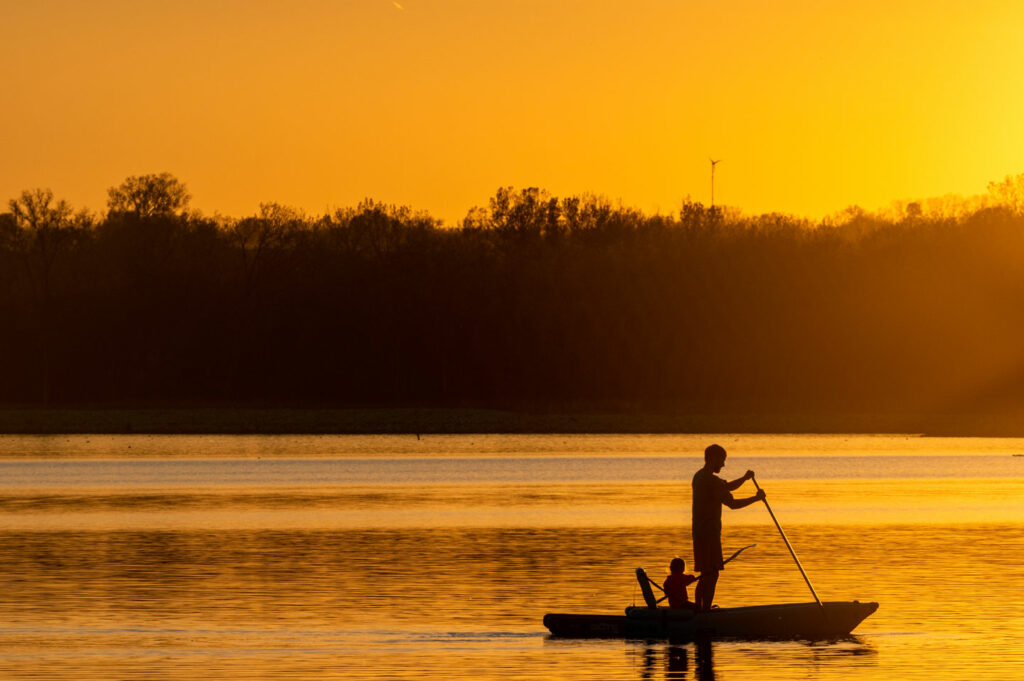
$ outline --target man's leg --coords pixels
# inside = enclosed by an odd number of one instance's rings
[[[695,589],[695,603],[699,612],[705,612],[711,609],[719,574],[719,570],[708,570],[701,573],[699,580]]]

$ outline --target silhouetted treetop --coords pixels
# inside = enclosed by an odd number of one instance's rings
[[[72,207],[64,200],[55,201],[52,190],[39,188],[32,190],[24,190],[19,197],[8,202],[10,212],[14,219],[16,227],[23,230],[34,232],[60,229],[71,225]]]
[[[186,186],[171,174],[163,173],[128,177],[120,186],[109,188],[107,207],[111,213],[133,214],[142,218],[173,215],[185,211],[191,198]]]
[[[526,242],[542,239],[555,240],[567,235],[580,236],[598,233],[623,235],[653,221],[637,210],[614,204],[605,197],[589,194],[561,198],[553,197],[548,191],[535,187],[525,188],[517,191],[514,187],[500,187],[490,201],[487,209],[477,207],[470,210],[460,225],[466,230],[490,232],[502,238]]]
[[[1007,175],[1003,180],[996,182],[990,182],[987,188],[990,195],[994,197],[997,203],[1006,207],[1016,213],[1024,212],[1024,173],[1016,176]]]
[[[441,228],[441,222],[420,211],[413,211],[410,207],[385,204],[365,199],[354,208],[338,209],[325,223],[337,242],[351,252],[378,259],[388,254],[392,254],[424,239],[425,235]]]
[[[9,201],[10,217],[8,224],[14,228],[6,230],[4,235],[9,241],[9,247],[26,257],[28,266],[37,270],[41,269],[48,272],[59,252],[75,236],[75,231],[91,228],[91,219],[84,210],[75,215],[72,207],[64,200],[55,200],[51,189],[24,190],[19,197]]]

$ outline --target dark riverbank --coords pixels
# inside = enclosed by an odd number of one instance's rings
[[[391,434],[538,433],[915,433],[938,436],[1024,436],[1024,420],[1016,415],[877,415],[855,414],[831,415],[732,415],[597,413],[544,413],[481,409],[316,409],[248,408],[72,409],[9,408],[0,410],[0,434],[124,433],[169,434]]]
[[[471,213],[460,227],[446,228],[414,210],[369,202],[313,217],[267,203],[253,217],[213,219],[190,213],[129,210],[115,201],[104,216],[76,218],[46,190],[24,193],[0,221],[0,404],[81,406],[366,405],[496,406],[529,412],[258,412],[14,415],[5,428],[23,431],[107,430],[233,432],[587,431],[1020,432],[1014,419],[912,417],[907,414],[1018,412],[1024,403],[1024,320],[1018,307],[1024,281],[1024,210],[996,206],[962,214],[872,216],[856,210],[819,224],[781,215],[744,216],[687,202],[675,215],[647,215],[592,197],[555,198],[538,189],[501,188],[486,208]],[[150,176],[158,188],[175,180]],[[550,416],[566,409],[588,413]]]

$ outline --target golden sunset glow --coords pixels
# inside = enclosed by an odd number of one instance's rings
[[[131,679],[506,681],[510,679],[656,681],[1007,681],[1024,671],[1024,131],[1024,0],[0,0],[0,643],[0,679],[111,681]]]
[[[346,2],[6,2],[0,3],[3,160],[0,164],[0,192],[7,198],[28,187],[45,186],[77,206],[103,209],[106,189],[131,174],[169,171],[189,184],[194,206],[207,213],[252,214],[261,201],[276,201],[317,213],[368,198],[422,208],[451,223],[488,199],[498,185],[541,186],[560,196],[594,191],[650,211],[675,212],[684,197],[709,202],[709,157],[725,159],[716,171],[715,200],[751,213],[780,211],[818,217],[855,203],[873,209],[897,199],[984,192],[987,182],[1024,171],[1024,94],[1019,86],[1024,6],[1010,2],[815,2],[734,0],[712,3],[648,0],[643,2],[354,0]]]

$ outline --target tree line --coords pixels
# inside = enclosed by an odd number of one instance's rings
[[[698,413],[870,412],[939,413],[1014,403],[1024,397],[1024,175],[991,185],[989,198],[954,211],[914,202],[882,215],[853,208],[819,222],[777,213],[753,216],[687,201],[676,215],[649,214],[594,196],[555,197],[538,188],[504,188],[452,227],[422,211],[370,201],[315,217],[278,204],[263,204],[255,215],[232,219],[190,212],[187,187],[167,173],[130,178],[110,191],[103,215],[78,211],[46,190],[24,191],[0,215],[0,401],[10,404],[251,404],[293,406],[459,406],[570,409],[675,409]]]

